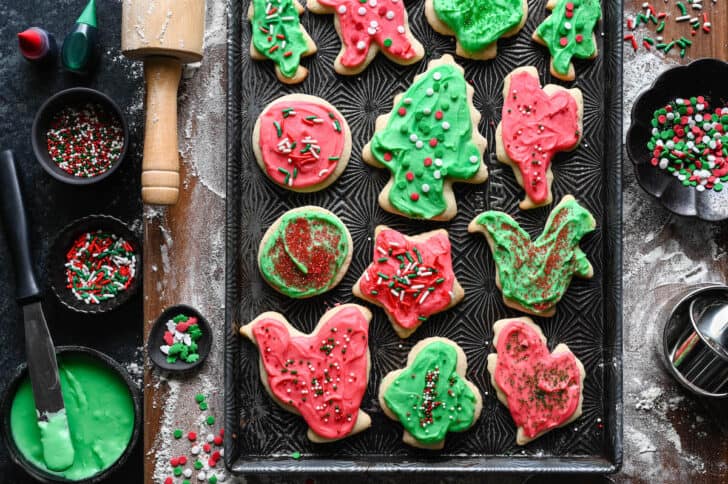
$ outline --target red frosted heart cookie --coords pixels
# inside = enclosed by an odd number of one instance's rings
[[[367,386],[370,366],[368,343],[368,329],[371,313],[367,308],[353,304],[345,304],[330,310],[323,315],[314,331],[309,336],[298,331],[278,312],[265,312],[240,329],[241,334],[258,346],[260,353],[260,373],[261,381],[272,398],[286,410],[301,415],[309,426],[307,437],[312,441],[320,443],[338,440],[365,430],[371,425],[370,417],[359,408]]]
[[[488,356],[488,370],[500,401],[509,408],[512,417],[518,428],[516,440],[518,445],[524,445],[551,430],[569,424],[582,414],[584,367],[565,344],[559,344],[550,354],[546,343],[546,339],[539,327],[528,317],[499,320],[495,323],[493,345],[497,352]]]

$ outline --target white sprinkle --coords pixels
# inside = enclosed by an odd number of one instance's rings
[[[338,12],[341,14],[345,14],[347,11],[347,7],[344,5],[340,5],[338,9]]]
[[[404,104],[409,105],[412,103],[412,99],[411,98],[407,98],[403,100]]]
[[[471,157],[470,155],[469,161],[472,163],[476,163],[480,160],[479,159],[477,156],[473,155]]]
[[[422,304],[428,296],[429,295],[429,291],[425,291],[423,294],[423,295],[419,301],[418,304]]]
[[[422,149],[424,146],[424,142],[421,140],[417,140],[417,143],[416,141],[415,145],[417,149]]]
[[[370,23],[370,26],[376,28],[379,26],[378,22],[376,20],[372,20]]]
[[[365,50],[366,46],[365,42],[364,41],[361,41],[357,42],[356,46],[358,50]]]
[[[440,179],[441,178],[441,174],[440,170],[435,170],[433,173],[433,177],[436,179]]]
[[[432,88],[428,88],[426,91],[426,95],[429,97],[433,96],[434,94],[434,90]]]
[[[201,449],[198,445],[195,445],[191,448],[190,453],[193,455],[197,455],[200,453]]]
[[[377,0],[370,0],[369,3],[370,7],[376,7],[377,5]]]
[[[571,23],[567,21],[566,23],[565,21],[563,25],[566,30],[570,30],[572,28],[572,24]]]
[[[367,10],[366,9],[365,7],[359,7],[358,12],[359,15],[366,15]]]
[[[161,347],[160,345],[160,350],[163,354],[168,355],[170,347],[169,345],[162,345]]]
[[[324,175],[328,173],[329,169],[325,168],[325,169],[320,170],[318,174],[319,177],[323,177]]]
[[[382,248],[383,247],[378,246],[377,249],[378,251],[384,255],[388,255],[387,251]]]
[[[450,129],[450,123],[446,121],[442,123],[442,129],[446,131]]]
[[[444,164],[443,163],[442,159],[438,158],[437,157],[434,161],[434,164],[439,167],[440,167]]]
[[[214,441],[214,437],[216,437],[211,433],[209,433],[206,438],[206,439],[208,443],[212,443]]]
[[[183,472],[184,477],[189,478],[192,476],[192,470],[189,468],[185,468]]]
[[[441,80],[442,76],[443,75],[439,72],[435,72],[433,75],[433,79],[438,81]]]
[[[431,187],[427,184],[423,184],[421,187],[422,192],[425,193],[429,192],[430,188]]]
[[[206,475],[204,471],[200,471],[197,476],[198,481],[205,481],[207,476]]]
[[[392,20],[394,18],[395,14],[393,11],[390,10],[386,12],[386,17],[388,20]]]
[[[411,142],[416,142],[418,139],[418,137],[416,133],[412,133],[409,138]]]
[[[367,31],[369,35],[375,35],[377,33],[377,29],[374,27],[369,27]]]
[[[397,32],[401,34],[403,34],[405,33],[405,29],[404,26],[401,25],[397,27]]]

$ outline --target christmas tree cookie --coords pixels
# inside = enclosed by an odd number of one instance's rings
[[[389,373],[382,380],[379,390],[379,403],[384,412],[389,418],[400,421],[404,428],[403,441],[407,444],[418,448],[438,450],[444,447],[445,439],[448,432],[461,432],[470,428],[479,418],[482,408],[482,397],[474,384],[466,379],[467,361],[464,351],[454,342],[448,339],[439,337],[430,337],[422,340],[413,347],[409,354],[406,367]]]
[[[529,209],[550,204],[552,200],[551,186],[553,179],[551,163],[557,152],[574,150],[578,145],[582,135],[583,98],[580,89],[567,89],[551,84],[541,88],[536,67],[527,66],[515,69],[504,80],[502,119],[496,131],[496,152],[498,160],[512,167],[518,182],[525,190],[525,198],[520,204],[520,209]]]
[[[395,97],[393,112],[376,120],[376,132],[371,142],[364,147],[363,160],[373,166],[390,170],[392,177],[379,196],[379,204],[387,211],[415,219],[450,220],[457,214],[457,207],[452,188],[452,182],[481,183],[487,179],[488,172],[482,158],[487,143],[477,130],[480,114],[472,105],[473,88],[465,81],[462,69],[449,54],[440,59],[431,61],[426,72],[416,77],[413,84],[406,92]]]
[[[312,55],[317,49],[315,44],[300,22],[299,16],[303,11],[303,7],[295,0],[252,0],[248,12],[252,28],[252,38],[250,50],[251,57],[256,60],[263,60],[270,59],[275,63],[276,76],[282,82],[288,84],[294,84],[302,82],[308,76],[308,70],[299,64],[301,57]]]
[[[573,57],[584,59],[594,59],[598,53],[594,30],[598,21],[601,17],[601,6],[599,0],[549,0],[545,7],[553,12],[537,28],[534,32],[532,38],[549,49],[551,56],[550,71],[553,76],[566,81],[575,80],[575,70],[572,61]]]
[[[296,192],[311,192],[323,189],[335,181],[344,170],[350,157],[352,145],[350,129],[347,122],[338,110],[328,102],[318,97],[302,94],[291,94],[277,99],[263,109],[256,122],[253,133],[253,149],[259,166],[270,180],[278,185]]]
[[[579,204],[572,195],[566,195],[552,211],[540,236],[534,242],[529,235],[515,220],[505,213],[496,211],[488,211],[476,217],[467,227],[470,233],[483,233],[488,241],[497,269],[496,284],[501,291],[506,306],[537,316],[548,317],[555,315],[555,307],[566,291],[574,274],[583,278],[592,278],[593,269],[586,255],[579,247],[580,240],[595,229],[596,223],[590,212]]]
[[[499,401],[508,407],[517,427],[516,444],[524,445],[553,429],[567,425],[577,419],[582,414],[583,388],[585,369],[566,344],[558,344],[551,353],[541,329],[528,317],[498,320],[494,325],[493,346],[497,352],[489,355],[487,366],[492,385],[496,390]]]
[[[358,433],[368,428],[371,424],[370,416],[359,408],[367,387],[371,363],[368,345],[368,330],[372,314],[367,308],[353,304],[343,304],[327,311],[311,334],[304,334],[295,329],[282,314],[275,312],[265,312],[240,329],[240,333],[258,347],[260,355],[259,365],[261,382],[274,401],[287,411],[303,416],[308,426],[307,437],[313,442],[322,443],[335,441]]]
[[[444,311],[460,302],[464,296],[464,291],[458,282],[452,269],[451,245],[446,230],[441,229],[409,237],[385,226],[378,226],[375,230],[374,259],[353,287],[353,294],[383,308],[398,335],[402,338],[407,338],[431,315]]]
[[[517,34],[525,24],[527,19],[528,4],[526,0],[426,0],[425,12],[428,21],[434,30],[444,35],[455,36],[457,40],[456,55],[477,60],[487,60],[495,57],[497,52],[497,40],[502,37],[509,37]]]
[[[353,75],[362,72],[380,51],[393,62],[404,65],[416,63],[424,57],[424,48],[412,34],[409,27],[407,11],[403,0],[308,0],[307,6],[310,11],[317,14],[335,14],[335,27],[342,43],[341,50],[335,61],[334,70],[343,75]]]

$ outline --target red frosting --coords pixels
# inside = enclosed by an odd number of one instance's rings
[[[345,67],[357,67],[366,61],[372,42],[376,44],[390,56],[404,60],[412,60],[417,54],[406,34],[405,22],[406,12],[403,0],[367,0],[363,2],[359,0],[318,0],[320,4],[334,9],[339,21],[342,40],[344,44],[344,53],[339,62]]]
[[[500,331],[496,349],[498,358],[495,373],[495,381],[502,392],[506,395],[510,412],[516,425],[523,428],[524,434],[529,438],[534,438],[540,434],[561,425],[573,415],[579,404],[581,392],[581,381],[580,372],[574,356],[571,352],[552,355],[538,333],[526,323],[517,319],[508,322]]]
[[[366,270],[359,282],[361,292],[368,298],[374,299],[380,303],[388,314],[402,327],[410,329],[419,325],[429,316],[446,308],[452,302],[452,291],[455,278],[452,268],[451,246],[446,233],[437,232],[423,242],[415,242],[394,230],[386,229],[379,232],[376,239],[374,251],[374,261]]]
[[[327,105],[307,101],[285,102],[271,103],[261,115],[259,145],[268,176],[281,185],[297,188],[303,188],[320,184],[333,174],[345,148],[345,125],[340,115]]]
[[[368,319],[357,307],[346,307],[339,310],[320,327],[317,333],[310,336],[291,336],[286,326],[277,319],[269,318],[258,320],[252,331],[257,342],[266,372],[269,387],[277,399],[299,411],[312,431],[323,438],[338,439],[350,434],[357,420],[360,405],[367,386]]]
[[[502,138],[508,157],[515,162],[520,170],[523,180],[523,187],[528,197],[536,204],[545,203],[548,198],[549,190],[546,174],[556,153],[573,149],[579,141],[578,107],[576,101],[567,91],[559,90],[550,95],[541,89],[538,78],[525,71],[520,71],[510,76],[510,92],[505,96],[502,114]]]

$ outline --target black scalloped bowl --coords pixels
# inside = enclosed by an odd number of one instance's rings
[[[728,63],[715,59],[706,58],[697,60],[685,66],[676,67],[663,72],[649,89],[640,94],[633,105],[630,128],[627,133],[626,144],[627,152],[633,164],[637,181],[646,192],[657,198],[664,207],[676,214],[684,216],[692,216],[709,221],[718,221],[728,219],[728,188],[718,192],[711,190],[700,192],[691,187],[686,187],[670,173],[650,165],[651,153],[647,147],[651,134],[651,120],[655,111],[678,97],[686,98],[702,95],[708,98],[712,109],[720,105],[728,105]]]
[[[117,218],[107,215],[91,215],[73,221],[61,230],[51,245],[48,257],[49,276],[52,290],[62,304],[73,311],[88,314],[97,314],[111,311],[119,307],[130,299],[138,289],[142,276],[142,260],[141,245],[138,239],[129,226]],[[107,231],[125,239],[132,247],[137,256],[136,261],[136,275],[128,288],[113,298],[94,304],[89,304],[78,300],[66,286],[66,273],[64,269],[66,254],[76,239],[85,232],[99,230],[99,229]]]

